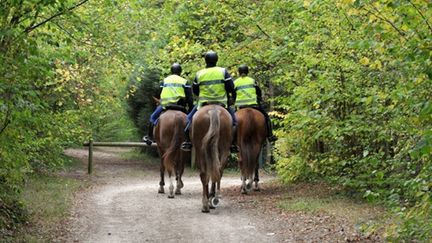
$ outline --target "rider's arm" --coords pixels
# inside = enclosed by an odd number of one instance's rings
[[[227,93],[228,97],[228,101],[231,103],[234,103],[234,101],[236,98],[236,92],[234,87],[234,83],[232,78],[231,76],[225,68],[224,79],[224,81],[225,89]],[[231,97],[231,101],[230,99]]]
[[[192,88],[193,94],[196,94],[194,95],[199,96],[199,86],[197,78],[195,76],[194,82],[193,80]]]
[[[256,93],[257,97],[257,101],[258,105],[261,105],[263,101],[262,98],[262,92],[260,88],[256,82],[255,85]]]
[[[184,87],[186,102],[188,106],[188,111],[191,111],[193,107],[193,97],[192,93],[191,86],[188,85]]]

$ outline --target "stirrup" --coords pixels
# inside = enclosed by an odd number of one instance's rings
[[[230,149],[231,153],[238,153],[239,151],[239,147],[237,145],[233,144],[230,146]]]
[[[150,146],[153,142],[150,138],[149,136],[145,136],[144,135],[143,140],[146,144]]]
[[[191,151],[192,146],[191,142],[183,142],[181,145],[181,150],[186,151]]]

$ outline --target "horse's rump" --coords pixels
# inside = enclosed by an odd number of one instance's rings
[[[168,110],[161,115],[158,124],[156,128],[156,132],[155,136],[161,158],[166,169],[170,172],[175,167],[176,163],[182,162],[181,159],[182,157],[180,147],[181,143],[184,139],[184,130],[186,123],[186,114],[180,111]]]
[[[258,158],[263,144],[265,140],[266,135],[265,118],[263,114],[259,111],[255,109],[251,108],[243,108],[236,112],[237,119],[238,123],[237,130],[237,143],[240,148],[240,169],[242,170],[242,174],[251,175],[254,171],[257,165]]]
[[[219,181],[221,176],[220,174],[221,170],[226,164],[226,160],[229,154],[229,149],[232,138],[232,120],[230,115],[226,109],[217,105],[208,105],[199,109],[194,116],[192,124],[192,141],[196,150],[196,157],[198,161],[197,166],[200,166],[201,171],[205,171],[208,178],[215,182]]]

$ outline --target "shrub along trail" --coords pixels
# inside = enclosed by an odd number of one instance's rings
[[[181,195],[176,195],[175,199],[168,199],[166,194],[157,194],[159,178],[158,165],[154,161],[148,162],[120,158],[125,149],[105,148],[94,151],[94,174],[90,177],[91,187],[77,194],[71,216],[68,222],[66,236],[58,241],[79,242],[234,242],[336,242],[367,241],[376,242],[382,240],[375,236],[365,236],[360,234],[353,223],[347,218],[323,212],[282,211],[278,205],[280,201],[290,197],[288,189],[297,191],[310,190],[310,188],[283,187],[273,181],[273,177],[269,175],[262,176],[262,191],[243,196],[239,192],[240,179],[238,173],[226,173],[222,179],[222,205],[208,214],[201,213],[201,185],[197,172],[187,169],[183,180],[185,185]],[[66,154],[87,163],[87,149],[67,149]],[[85,178],[84,171],[74,171],[74,176]],[[292,191],[290,196],[295,196]]]

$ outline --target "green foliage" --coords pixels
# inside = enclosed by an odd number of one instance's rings
[[[139,76],[138,74],[134,77],[132,77],[129,86],[129,94],[127,95],[128,111],[129,116],[138,130],[138,133],[141,137],[148,134],[148,128],[149,120],[150,116],[156,107],[156,102],[153,98],[159,98],[160,87],[159,87],[161,78],[160,71],[154,69],[152,70],[148,69],[143,71]]]
[[[25,184],[23,191],[20,197],[20,203],[14,205],[21,207],[26,206],[26,213],[27,218],[26,222],[18,222],[24,224],[28,227],[22,228],[18,228],[16,232],[10,232],[6,237],[2,238],[2,242],[51,242],[58,236],[57,232],[62,226],[65,218],[70,216],[70,208],[72,207],[74,196],[78,190],[86,186],[86,180],[75,178],[67,178],[45,174],[33,174],[26,177]],[[82,162],[74,161],[69,161],[68,166],[73,169]],[[15,214],[17,209],[13,209]]]
[[[19,203],[17,199],[22,190],[25,174],[50,170],[56,167],[62,166],[64,162],[61,158],[64,147],[75,144],[80,145],[91,136],[100,139],[118,137],[130,137],[134,135],[130,122],[125,122],[126,113],[122,103],[126,90],[126,80],[132,66],[128,56],[122,54],[129,53],[133,56],[134,52],[128,42],[124,40],[124,33],[115,31],[123,25],[112,22],[114,15],[118,23],[130,23],[122,20],[126,15],[116,16],[117,7],[109,1],[92,2],[88,1],[6,1],[0,3],[0,48],[2,55],[0,59],[0,191],[1,208],[0,215],[0,229],[13,229],[13,222],[25,221],[25,214],[21,213],[24,205]]]
[[[304,1],[297,4],[297,11],[267,18],[289,18],[285,29],[278,29],[275,34],[291,33],[284,41],[288,47],[282,54],[291,57],[291,62],[280,63],[284,72],[277,83],[286,87],[290,97],[277,97],[276,102],[285,119],[281,123],[280,136],[286,138],[278,143],[278,171],[284,180],[291,181],[319,176],[363,194],[366,199],[384,201],[393,206],[400,216],[402,224],[396,224],[388,233],[389,239],[420,240],[430,239],[431,202],[430,165],[430,131],[432,127],[429,101],[432,82],[430,52],[432,30],[428,21],[431,15],[430,4],[422,1],[324,1],[320,2]]]

